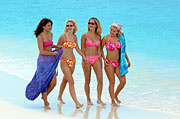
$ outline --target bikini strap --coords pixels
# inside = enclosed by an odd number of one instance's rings
[[[108,42],[111,42],[112,43],[111,39],[111,35],[110,33],[110,38]]]
[[[75,43],[77,41],[77,37],[74,33],[74,35]]]
[[[100,35],[98,35],[99,41],[101,41],[101,39]]]
[[[88,40],[87,32],[86,34],[85,32],[86,38]]]
[[[65,33],[64,32],[66,42],[67,42],[67,38]]]

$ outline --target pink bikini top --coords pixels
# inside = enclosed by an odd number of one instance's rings
[[[118,44],[115,46],[116,45],[112,44],[111,37],[110,35],[110,40],[109,41],[106,45],[106,48],[110,50],[116,50],[121,48],[121,45],[119,40],[118,39]]]
[[[90,47],[93,46],[97,47],[100,46],[100,40],[98,40],[98,42],[94,44],[93,44],[91,40],[88,40],[87,34],[86,32],[86,37],[87,39],[85,45]]]
[[[52,41],[47,41],[43,42],[43,46],[45,47],[52,46],[53,45],[53,41],[51,40]]]

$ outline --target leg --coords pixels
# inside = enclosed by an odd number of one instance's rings
[[[115,70],[113,66],[110,64],[106,64],[105,67],[105,71],[107,75],[109,82],[109,92],[112,104],[110,105],[117,107],[120,105],[117,105],[114,99],[114,89],[115,81],[114,70]]]
[[[56,73],[55,73],[49,87],[47,93],[47,97],[52,90],[53,90],[56,85]]]
[[[42,99],[44,102],[44,108],[46,109],[50,109],[49,104],[49,102],[47,100],[47,92],[43,92],[45,93],[42,93]]]
[[[98,98],[97,103],[103,105],[107,105],[104,103],[103,102],[101,99],[103,84],[103,77],[101,63],[99,59],[98,58],[94,64],[93,63],[93,68],[97,78],[97,92]]]
[[[67,81],[63,76],[63,79],[61,83],[60,88],[58,99],[62,104],[66,104],[65,103],[62,98],[62,95],[66,86],[67,82]]]
[[[64,75],[64,78],[67,79],[67,80],[69,84],[69,88],[70,94],[72,98],[76,105],[76,108],[82,107],[83,105],[84,104],[80,104],[77,99],[76,96],[74,86],[74,81],[72,75],[72,74],[74,70],[75,64],[71,67],[69,67],[65,61],[62,61],[61,64],[61,69]]]
[[[115,95],[114,96],[116,97],[114,97],[117,103],[121,103],[122,102],[118,99],[118,95],[120,92],[124,87],[126,83],[126,78],[124,74],[124,76],[120,76],[120,67],[117,67],[115,73],[116,71],[116,74],[120,82],[120,83],[117,87],[116,92],[115,90]]]
[[[52,90],[53,90],[56,85],[56,73],[55,73],[49,87],[47,92],[42,93],[42,99],[44,102],[45,107],[49,106],[49,101],[48,103],[47,97]]]
[[[84,88],[87,98],[87,104],[89,105],[93,105],[93,104],[90,97],[90,85],[89,87],[90,83],[91,78],[90,80],[91,76],[91,64],[89,63],[85,63],[83,60],[82,62],[82,66],[84,73],[85,79],[85,83]]]

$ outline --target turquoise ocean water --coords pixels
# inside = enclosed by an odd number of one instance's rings
[[[128,107],[141,108],[176,113],[180,113],[180,35],[180,14],[179,16],[180,8],[180,0],[153,0],[149,1],[145,0],[126,0],[122,1],[114,0],[93,0],[89,1],[77,0],[60,0],[62,1],[56,0],[51,1],[49,0],[40,1],[32,0],[31,1],[25,0],[0,0],[0,71],[8,73],[29,81],[31,80],[36,69],[36,64],[38,53],[37,42],[33,32],[41,19],[45,17],[49,18],[54,22],[52,31],[54,35],[53,38],[54,43],[57,43],[59,36],[63,33],[66,19],[76,19],[78,26],[78,32],[77,32],[79,47],[81,35],[87,31],[87,23],[89,18],[93,17],[97,17],[101,23],[102,27],[102,37],[109,33],[109,28],[112,22],[120,23],[125,34],[127,45],[127,51],[132,65],[127,76],[127,85],[119,96],[122,101],[122,105]],[[75,53],[77,61],[74,76],[76,91],[80,92],[77,95],[81,97],[86,97],[83,89],[84,79],[83,72],[81,66],[81,58],[75,50]],[[105,72],[103,72],[104,78],[103,98],[106,102],[110,102],[108,91],[108,81]],[[93,87],[97,85],[94,73],[92,71],[91,92],[92,98],[96,99],[96,89],[93,91]],[[58,68],[59,72],[57,90],[62,78],[62,73],[59,67]],[[64,93],[68,93],[67,89]],[[7,79],[0,79],[1,80],[9,80]]]

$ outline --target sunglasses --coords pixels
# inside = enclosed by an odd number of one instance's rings
[[[66,25],[66,27],[73,27],[73,25]]]
[[[93,22],[88,22],[88,24],[95,25],[95,23]]]

